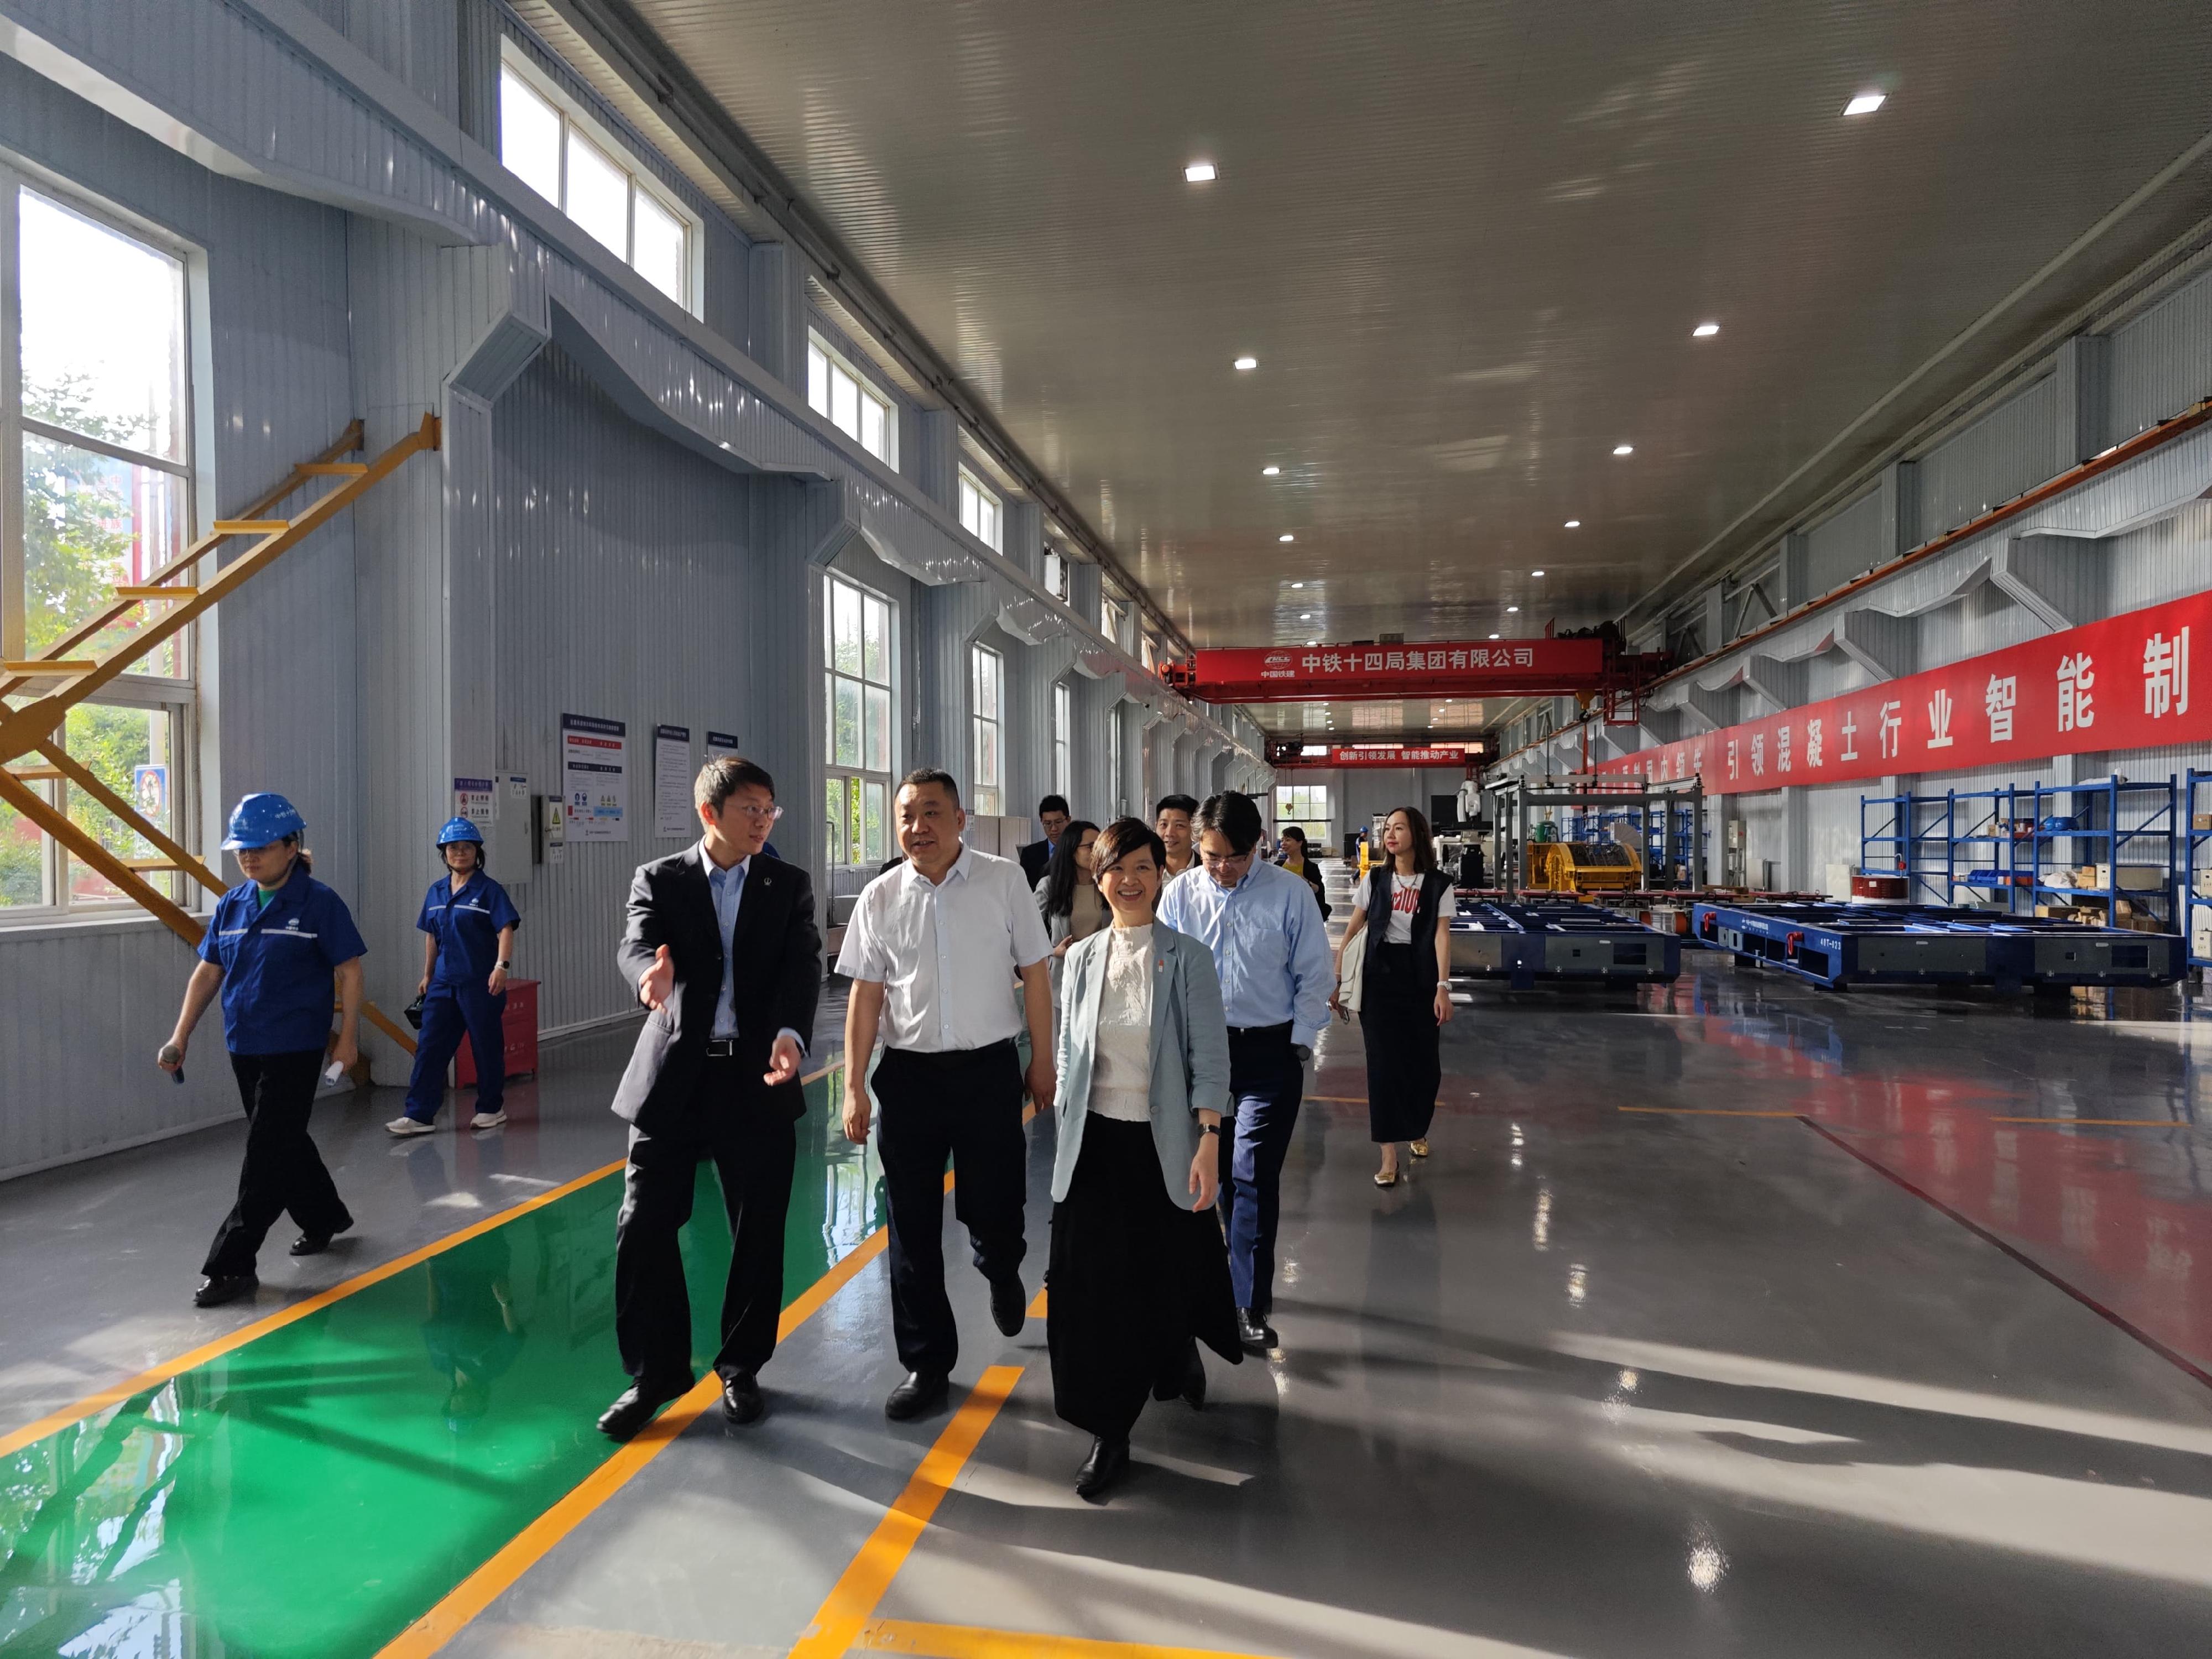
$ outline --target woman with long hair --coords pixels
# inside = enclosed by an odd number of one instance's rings
[[[1415,1159],[1428,1157],[1427,1138],[1440,1086],[1440,1029],[1450,1020],[1449,920],[1454,905],[1452,879],[1437,868],[1430,826],[1419,811],[1409,806],[1394,809],[1384,823],[1382,860],[1368,875],[1337,956],[1337,977],[1340,986],[1348,954],[1364,933],[1358,1015],[1366,1056],[1371,1139],[1382,1148],[1376,1185],[1392,1188],[1399,1180],[1397,1144],[1407,1141]],[[1340,995],[1332,997],[1332,1007],[1343,1013]],[[1370,927],[1370,915],[1384,919]]]
[[[1043,875],[1034,884],[1039,911],[1054,950],[1048,969],[1056,1011],[1058,1006],[1063,962],[1072,946],[1106,927],[1110,913],[1091,878],[1091,848],[1100,833],[1097,825],[1087,821],[1070,820],[1059,836]]]
[[[1057,1137],[1053,1178],[1048,1332],[1056,1413],[1095,1438],[1075,1485],[1079,1497],[1097,1502],[1128,1468],[1128,1437],[1148,1398],[1203,1405],[1206,1384],[1200,1341],[1234,1364],[1243,1358],[1224,1243],[1213,1212],[1218,1173],[1218,1132],[1229,1088],[1229,1042],[1217,969],[1206,945],[1154,920],[1167,851],[1157,833],[1137,818],[1119,818],[1097,838],[1094,881],[1112,910],[1112,925],[1073,948],[1066,957],[1066,999],[1057,1042]]]
[[[1284,827],[1279,838],[1279,850],[1274,862],[1305,879],[1313,892],[1322,917],[1325,921],[1332,912],[1326,898],[1324,880],[1319,862],[1311,853],[1304,831],[1299,826],[1293,824]]]

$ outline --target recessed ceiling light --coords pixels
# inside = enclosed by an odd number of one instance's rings
[[[1217,178],[1217,169],[1215,164],[1207,160],[1188,163],[1183,172],[1186,180],[1192,183],[1210,182]]]
[[[1280,475],[1281,468],[1278,465],[1270,465],[1262,468],[1262,477],[1274,477]]]
[[[1611,453],[1617,457],[1626,456],[1633,453],[1633,445],[1623,443],[1614,446]]]
[[[1848,101],[1844,112],[1846,116],[1857,116],[1873,112],[1880,109],[1886,102],[1886,94],[1878,91],[1868,91],[1856,95]]]
[[[1301,590],[1305,586],[1305,583],[1302,581],[1295,581],[1289,586],[1294,590]]]
[[[1316,639],[1312,639],[1308,641],[1309,647],[1317,646],[1320,641]]]
[[[1542,578],[1547,574],[1544,569],[1536,569],[1529,572],[1531,578],[1537,579]]]
[[[1516,605],[1510,605],[1505,608],[1508,614],[1516,614],[1520,611],[1520,607]]]
[[[1295,538],[1293,533],[1285,532],[1279,535],[1278,538],[1279,543],[1286,544],[1293,542]]]
[[[1577,519],[1571,519],[1565,522],[1564,527],[1570,529],[1581,527],[1582,521]]]
[[[1309,612],[1301,614],[1301,620],[1313,620],[1313,613]]]
[[[1502,637],[1500,634],[1493,632],[1487,636],[1492,640],[1497,640]]]
[[[1232,367],[1240,371],[1249,371],[1257,368],[1257,358],[1250,356],[1237,357]]]
[[[1715,337],[1720,331],[1719,325],[1717,322],[1707,321],[1696,325],[1692,331],[1693,337],[1703,338]]]

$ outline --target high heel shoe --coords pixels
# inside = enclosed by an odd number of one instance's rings
[[[1425,1139],[1417,1139],[1410,1143],[1410,1150],[1413,1157],[1418,1159],[1425,1159],[1430,1156],[1431,1151],[1428,1142]]]
[[[1388,1188],[1395,1187],[1400,1180],[1400,1174],[1395,1170],[1387,1173],[1378,1171],[1373,1177],[1374,1183],[1377,1188]]]

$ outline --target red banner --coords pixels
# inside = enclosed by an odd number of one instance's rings
[[[1724,794],[2033,761],[2057,755],[2212,741],[2212,696],[2193,692],[2191,656],[2212,625],[2212,593],[2200,593],[1755,720],[1597,764],[1600,774],[1660,779],[1701,777],[1708,793]]]
[[[1504,695],[1594,688],[1604,667],[1603,646],[1597,639],[1534,639],[1500,641],[1198,650],[1190,663],[1188,688],[1192,694],[1215,702],[1252,702]]]
[[[1377,745],[1340,746],[1306,745],[1278,750],[1277,769],[1369,767],[1459,767],[1480,757],[1480,744],[1462,745],[1456,744],[1434,746]],[[1322,749],[1320,753],[1304,752],[1313,749]]]

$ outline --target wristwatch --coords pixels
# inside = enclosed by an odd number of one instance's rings
[[[1218,1125],[1201,1125],[1200,1131],[1202,1135],[1218,1135]]]
[[[495,970],[507,971],[511,971],[513,963],[509,961],[502,960],[495,963]]]

